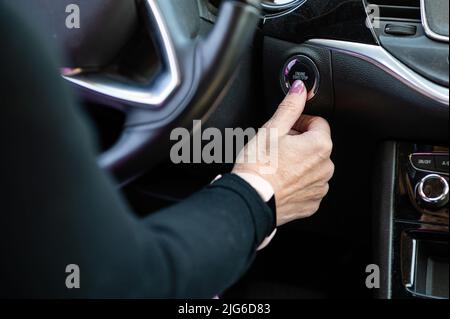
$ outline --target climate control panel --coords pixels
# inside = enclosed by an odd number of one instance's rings
[[[438,210],[444,207],[449,203],[449,153],[414,153],[409,155],[409,163],[412,169],[410,172],[409,177],[415,185],[414,193],[416,202],[419,207],[428,210]]]
[[[409,156],[411,166],[417,170],[426,172],[437,173],[447,175],[449,174],[449,153],[414,153]]]

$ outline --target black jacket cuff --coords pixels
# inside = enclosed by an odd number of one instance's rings
[[[244,201],[252,218],[255,230],[255,247],[262,243],[264,239],[272,233],[276,225],[276,221],[275,202],[273,198],[266,204],[261,197],[253,187],[237,175],[233,174],[227,174],[209,186],[210,188],[214,188],[218,187],[233,191],[235,193]]]

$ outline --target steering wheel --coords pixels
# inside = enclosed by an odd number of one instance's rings
[[[260,0],[223,0],[215,26],[205,39],[186,32],[185,26],[194,23],[201,19],[200,14],[192,14],[183,9],[187,5],[197,7],[197,0],[143,0],[138,3],[145,12],[147,31],[157,45],[163,65],[158,74],[141,83],[136,83],[112,77],[100,71],[94,72],[66,72],[63,76],[67,80],[86,97],[96,100],[101,100],[103,105],[119,105],[125,111],[126,121],[120,137],[114,146],[99,156],[99,165],[109,171],[123,184],[137,176],[160,160],[167,151],[170,144],[170,131],[176,127],[190,127],[193,119],[204,119],[211,113],[237,67],[246,46],[251,40],[261,15]],[[83,20],[84,24],[96,22]]]

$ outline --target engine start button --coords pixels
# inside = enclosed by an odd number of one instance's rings
[[[302,80],[305,84],[308,91],[308,100],[312,99],[317,93],[319,88],[319,73],[318,69],[316,65],[309,57],[302,55],[296,55],[287,61],[283,69],[281,77],[281,85],[284,92],[286,95],[288,93],[291,86],[296,80]]]

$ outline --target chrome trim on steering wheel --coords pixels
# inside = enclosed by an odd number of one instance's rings
[[[279,4],[267,1],[268,0],[263,0],[261,3],[262,8],[269,11],[280,11],[290,9],[295,6],[296,6],[301,2],[307,2],[303,0],[292,0],[288,2]]]
[[[352,42],[323,39],[308,40],[308,44],[326,47],[332,50],[353,56],[368,62],[380,68],[409,87],[423,95],[440,103],[449,106],[449,89],[439,85],[429,80],[415,72],[391,55],[382,46],[364,44]]]
[[[134,104],[147,107],[154,107],[161,106],[177,88],[181,82],[181,78],[180,69],[173,43],[161,12],[155,0],[146,0],[146,7],[152,16],[150,20],[154,24],[157,29],[156,35],[160,44],[161,52],[167,71],[158,75],[155,82],[144,85],[133,85],[129,83],[121,82],[101,74],[91,73],[80,73],[72,75],[63,75],[63,78],[85,89],[129,104]]]

